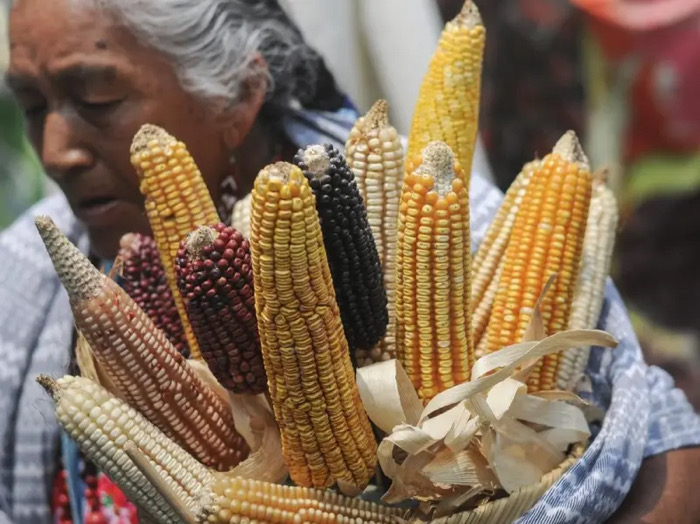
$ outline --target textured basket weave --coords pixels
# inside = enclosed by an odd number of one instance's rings
[[[575,447],[565,461],[561,463],[559,467],[542,477],[539,483],[514,491],[510,496],[487,503],[472,510],[461,512],[449,516],[431,520],[431,524],[506,524],[514,521],[530,510],[543,494],[571,468],[580,458],[584,450],[583,446]]]

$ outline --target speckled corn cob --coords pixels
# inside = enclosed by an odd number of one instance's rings
[[[516,216],[527,190],[530,178],[541,163],[537,160],[526,164],[510,186],[493,221],[490,225],[482,242],[473,258],[471,272],[471,299],[474,306],[472,320],[474,344],[477,358],[481,357],[487,346],[485,334],[503,267],[505,258],[504,256]]]
[[[346,338],[351,349],[369,350],[378,343],[386,331],[388,320],[386,291],[383,286],[380,261],[361,196],[354,180],[354,176],[342,156],[334,146],[328,144],[324,146],[315,145],[299,151],[295,158],[295,162],[305,175],[316,198],[316,207],[319,217],[329,265]]]
[[[159,127],[148,124],[143,126],[134,137],[131,148],[131,161],[139,176],[141,193],[145,196],[145,208],[173,296],[175,300],[193,358],[199,358],[200,354],[198,346],[190,325],[174,274],[174,258],[184,237],[198,226],[219,223],[218,213],[199,170],[184,144]]]
[[[37,380],[44,387],[54,400],[58,422],[72,439],[76,442],[87,458],[110,477],[131,501],[137,505],[156,522],[163,524],[181,524],[179,516],[159,492],[138,469],[124,451],[125,444],[132,441],[152,463],[157,465],[161,478],[190,512],[198,513],[202,510],[201,495],[209,490],[215,478],[209,470],[162,433],[134,409],[110,394],[104,389],[87,378],[68,376],[55,380],[45,376],[39,376]]]
[[[258,394],[267,391],[267,381],[260,348],[253,291],[253,275],[248,241],[236,230],[221,223],[211,226],[202,226],[187,236],[181,244],[176,261],[176,272],[191,324],[198,341],[202,356],[217,379],[226,388],[236,393]]]
[[[397,249],[396,307],[397,321],[397,354],[422,399],[429,399],[441,391],[469,379],[469,372],[474,359],[470,326],[470,242],[468,193],[464,173],[447,145],[441,142],[432,142],[423,151],[421,156],[414,160],[408,159],[399,217]]]
[[[612,190],[607,186],[604,173],[594,175],[592,195],[582,253],[582,265],[574,296],[569,324],[569,329],[595,329],[603,306],[606,280],[609,274],[612,255],[614,249],[619,213],[617,202]],[[590,352],[590,346],[565,350],[557,363],[557,388],[574,391],[585,370]]]
[[[130,297],[111,279],[101,274],[77,248],[71,244],[49,217],[37,217],[36,224],[59,277],[68,294],[76,325],[85,337],[102,368],[124,399],[155,425],[205,464],[220,470],[229,470],[247,456],[249,449],[242,437],[236,432],[230,408],[224,400],[202,381],[164,335]]]
[[[292,524],[303,523],[365,523],[369,524],[394,523],[402,512],[396,509],[353,498],[349,498],[332,492],[247,480],[239,477],[221,476],[214,486],[214,503],[209,507],[205,522],[227,524],[234,522],[248,522]]]
[[[520,341],[530,320],[533,308],[547,281],[553,274],[557,274],[556,281],[542,302],[542,314],[546,332],[552,334],[568,328],[572,302],[581,262],[581,255],[591,194],[591,176],[586,158],[573,132],[568,132],[559,141],[552,152],[543,159],[540,167],[532,176],[516,218],[506,251],[504,264],[487,331],[489,351],[494,351]],[[552,389],[556,382],[556,369],[560,354],[542,358],[528,380],[531,389],[536,391]]]
[[[231,220],[231,225],[246,238],[250,238],[250,212],[252,193],[250,193],[235,203],[233,208]]]
[[[127,293],[149,317],[165,334],[168,339],[184,357],[189,356],[189,349],[178,311],[165,274],[155,241],[149,236],[139,234],[129,233],[122,237],[120,243],[119,258],[122,262],[120,283]]]
[[[421,87],[410,130],[407,158],[415,158],[430,141],[442,141],[448,144],[468,177],[470,174],[478,127],[482,64],[485,39],[485,31],[476,5],[470,0],[466,0],[461,12],[445,26]]]
[[[404,153],[400,137],[395,128],[388,123],[388,103],[379,99],[365,116],[359,118],[352,130],[346,143],[346,157],[348,165],[352,170],[366,208],[368,221],[371,227],[380,260],[387,299],[387,309],[389,320],[386,332],[380,343],[369,351],[356,350],[356,359],[358,366],[368,365],[372,363],[395,358],[395,274],[396,242],[400,196],[403,179]]]
[[[373,474],[376,461],[376,446],[371,427],[360,398],[337,304],[313,193],[300,169],[290,164],[276,163],[262,170],[256,179],[252,198],[250,239],[254,273],[256,307],[262,348],[273,407],[281,432],[284,456],[294,483],[308,487],[327,487],[336,483],[364,488]]]

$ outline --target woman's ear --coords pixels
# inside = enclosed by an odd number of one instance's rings
[[[230,150],[237,148],[247,136],[254,124],[266,97],[268,85],[268,70],[267,63],[262,55],[257,53],[250,66],[254,73],[242,84],[240,100],[229,111],[224,111],[220,117],[222,127],[224,131],[224,140],[226,147]]]

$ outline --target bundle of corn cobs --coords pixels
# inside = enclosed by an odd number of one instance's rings
[[[401,519],[434,519],[515,493],[559,466],[588,435],[574,388],[584,372],[590,344],[614,346],[614,339],[594,329],[601,307],[617,217],[616,203],[601,174],[594,176],[573,132],[566,133],[549,154],[526,165],[513,183],[476,254],[470,252],[469,176],[477,128],[484,32],[476,7],[468,1],[460,14],[446,26],[420,93],[405,156],[398,133],[388,122],[386,101],[379,101],[350,131],[344,154],[326,143],[300,149],[293,162],[268,165],[258,175],[252,193],[237,205],[231,221],[222,220],[185,145],[159,127],[144,125],[132,142],[132,162],[139,176],[153,236],[125,235],[114,274],[103,275],[59,232],[49,217],[39,217],[36,224],[69,297],[80,339],[78,351],[82,377],[38,378],[54,399],[59,422],[89,458],[111,477],[139,509],[143,522],[389,522]],[[358,497],[371,484],[383,493],[384,504],[365,501]],[[559,429],[555,415],[564,413],[570,426]],[[401,509],[386,503],[414,501]]]

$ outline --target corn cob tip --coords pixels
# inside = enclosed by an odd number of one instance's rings
[[[132,156],[148,149],[150,143],[156,141],[163,146],[173,145],[178,142],[174,137],[169,134],[162,128],[152,124],[143,124],[134,137],[131,145],[130,152]]]
[[[201,226],[194,231],[187,235],[184,245],[190,260],[195,260],[201,258],[202,252],[204,248],[211,245],[217,238],[219,234],[215,229],[209,226]]]
[[[284,183],[289,182],[292,173],[296,167],[293,165],[286,162],[276,162],[267,166],[260,172],[261,180],[265,181],[274,180]]]
[[[362,120],[361,123],[361,132],[366,133],[374,129],[379,129],[388,126],[389,123],[388,118],[388,102],[383,99],[378,99],[373,105]]]
[[[89,297],[95,294],[100,286],[104,277],[92,264],[86,256],[81,253],[79,249],[68,240],[50,217],[41,215],[35,219],[35,224],[53,264],[58,277],[68,293],[71,300],[78,300]]]
[[[321,145],[310,145],[303,152],[303,161],[307,168],[310,174],[316,177],[322,177],[330,167],[330,158],[324,147]]]
[[[424,174],[433,175],[435,182],[435,190],[440,196],[444,196],[452,190],[451,183],[455,176],[455,160],[454,155],[451,149],[446,143],[439,141],[432,141],[422,151],[422,164],[416,171],[417,174]]]
[[[587,170],[590,169],[589,161],[584,152],[575,132],[571,130],[569,130],[560,138],[553,148],[552,153],[558,154],[566,161],[579,164],[583,168]]]
[[[462,8],[453,21],[461,26],[472,28],[483,25],[482,19],[479,10],[473,0],[466,0],[464,3]]]
[[[593,185],[607,185],[609,177],[610,169],[606,166],[595,171],[592,175],[592,181]]]
[[[52,399],[55,399],[57,393],[59,388],[57,382],[52,378],[46,375],[41,374],[36,377],[36,382],[45,389]]]

